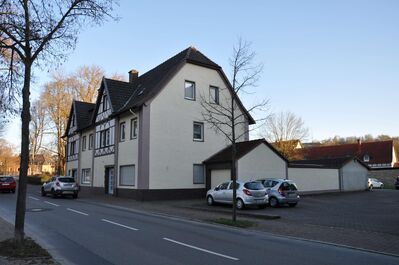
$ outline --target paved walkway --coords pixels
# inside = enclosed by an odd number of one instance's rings
[[[257,223],[252,229],[274,234],[324,242],[391,254],[399,256],[399,232],[396,227],[399,222],[399,213],[397,205],[399,205],[399,191],[389,190],[364,192],[329,195],[307,196],[294,208],[283,207],[276,209],[268,207],[264,209],[250,209],[239,212],[239,218],[251,220]],[[102,195],[96,196],[82,196],[79,200],[87,203],[104,204],[113,207],[157,213],[206,222],[219,218],[231,218],[231,206],[207,206],[204,200],[167,201],[141,202],[133,200]],[[280,215],[281,219],[274,219]]]

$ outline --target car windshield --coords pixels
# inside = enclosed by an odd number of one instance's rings
[[[13,177],[0,177],[0,182],[13,182],[14,181]]]
[[[297,189],[296,185],[293,183],[287,182],[283,182],[281,185],[282,190],[287,191],[296,191]]]
[[[61,182],[66,183],[73,183],[76,181],[72,178],[68,177],[65,177],[57,179]]]
[[[244,184],[244,187],[251,190],[260,190],[264,189],[264,186],[259,182],[248,182]]]

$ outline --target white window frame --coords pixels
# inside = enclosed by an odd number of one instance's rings
[[[193,122],[193,141],[200,142],[204,142],[204,123],[200,122]],[[195,126],[197,125],[201,126],[201,138],[195,138]]]
[[[131,165],[121,165],[119,168],[119,186],[124,187],[133,187],[135,186],[136,178],[136,168],[134,164],[129,164]],[[133,179],[133,184],[124,184],[122,181],[122,168],[125,167],[133,167],[133,174],[134,172]]]
[[[193,184],[205,184],[205,168],[203,164],[193,164]],[[196,167],[201,167],[202,169],[202,180],[200,182],[196,181]]]
[[[89,168],[84,168],[83,170],[82,168],[81,179],[81,184],[91,184],[91,169]]]
[[[86,135],[82,137],[82,151],[85,151],[86,149],[86,145],[87,139]]]
[[[125,128],[126,130],[126,124],[125,122],[121,122],[120,125],[120,142],[121,142],[125,141],[126,137]]]
[[[209,97],[210,103],[219,105],[220,103],[220,93],[219,87],[210,85],[212,86],[209,87]]]
[[[89,139],[88,150],[92,150],[94,147],[94,136],[93,134],[89,134]]]
[[[184,98],[188,100],[192,100],[195,101],[196,99],[196,86],[195,82],[187,80],[185,80],[184,85]],[[192,85],[192,97],[187,96],[186,93],[186,89],[189,88],[185,85],[190,84]]]
[[[131,118],[131,126],[130,135],[130,139],[136,139],[138,134],[138,120],[137,118],[133,118],[132,120]]]

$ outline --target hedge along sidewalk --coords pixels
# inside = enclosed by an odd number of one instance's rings
[[[43,249],[36,243],[32,239],[27,238],[27,243],[24,248],[19,249],[14,245],[12,240],[14,236],[14,226],[6,221],[0,217],[0,244],[1,248],[0,255],[0,264],[5,265],[23,265],[27,264],[34,265],[55,265],[57,264],[48,253],[47,251]],[[9,256],[1,256],[3,252],[13,253]]]

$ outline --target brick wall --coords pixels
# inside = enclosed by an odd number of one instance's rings
[[[371,170],[369,172],[369,177],[374,178],[376,178],[383,182],[386,187],[393,187],[394,184],[397,176],[399,176],[399,168],[395,168],[397,169],[377,169]]]

